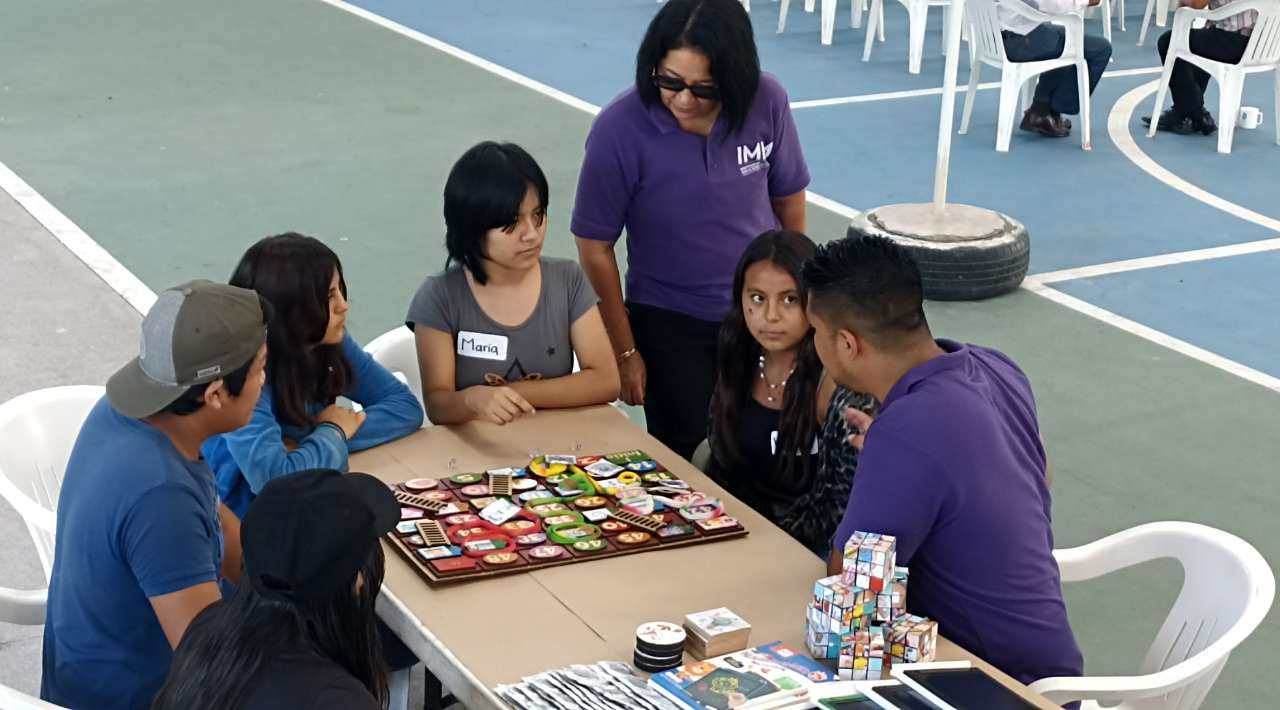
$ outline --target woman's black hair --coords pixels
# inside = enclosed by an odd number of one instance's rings
[[[650,105],[659,99],[659,90],[653,83],[653,77],[663,60],[672,49],[695,49],[708,58],[711,76],[720,94],[721,113],[729,130],[722,136],[725,140],[742,129],[758,89],[760,74],[760,63],[749,16],[738,0],[670,0],[659,11],[650,24],[637,53],[635,87],[645,105]]]
[[[717,384],[711,403],[710,422],[714,435],[710,439],[716,461],[729,467],[745,465],[736,437],[736,423],[749,400],[762,349],[747,327],[742,304],[745,276],[750,266],[758,262],[770,262],[790,274],[795,281],[803,308],[807,299],[801,285],[801,273],[805,263],[815,254],[816,246],[807,236],[794,231],[778,230],[761,234],[750,243],[739,260],[734,277],[733,304],[720,329]],[[812,484],[813,471],[809,464],[817,423],[816,397],[823,371],[813,340],[813,330],[809,329],[799,344],[794,371],[787,380],[779,421],[776,466],[765,479],[764,492],[779,497],[791,498],[807,490]]]
[[[306,426],[314,423],[309,407],[318,403],[326,406],[355,385],[354,370],[343,354],[341,345],[321,345],[330,317],[329,290],[335,271],[344,298],[347,292],[341,262],[333,251],[319,240],[292,232],[261,239],[245,252],[230,278],[230,285],[255,290],[272,304],[273,313],[268,330],[267,382],[272,388],[274,413],[281,422],[298,426]]]
[[[389,696],[374,605],[383,581],[384,559],[381,544],[375,541],[362,568],[363,581],[357,592],[355,574],[347,586],[330,598],[314,602],[288,601],[262,595],[248,582],[240,584],[231,598],[210,606],[193,620],[174,653],[170,671],[152,706],[152,710],[234,710],[250,697],[260,672],[282,654],[307,649],[341,667],[365,687],[382,707],[387,707]]]
[[[521,204],[530,188],[536,192],[539,202],[539,216],[544,220],[549,204],[549,189],[546,177],[532,156],[516,144],[485,141],[467,150],[451,168],[444,190],[444,214],[446,229],[447,266],[456,262],[466,267],[478,284],[484,285],[488,280],[484,264],[486,253],[485,237],[488,231],[495,228],[509,229],[517,223]]]

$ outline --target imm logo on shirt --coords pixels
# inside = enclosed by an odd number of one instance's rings
[[[746,145],[737,145],[737,159],[742,175],[746,176],[758,171],[765,167],[774,147],[774,142],[758,141],[754,146]]]

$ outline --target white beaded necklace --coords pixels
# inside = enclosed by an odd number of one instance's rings
[[[794,363],[786,376],[778,383],[769,383],[765,374],[765,354],[760,354],[758,362],[759,376],[765,383],[767,387],[766,397],[767,401],[772,403],[775,399],[774,392],[778,390],[783,390],[792,374],[796,371]],[[783,395],[779,391],[778,396]]]

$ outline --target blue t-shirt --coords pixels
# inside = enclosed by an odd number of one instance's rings
[[[219,497],[233,513],[242,518],[252,500],[266,483],[276,478],[307,469],[328,468],[344,471],[348,470],[348,454],[389,442],[417,431],[422,425],[424,414],[422,406],[409,388],[374,360],[349,334],[344,336],[341,351],[352,367],[355,384],[344,396],[362,405],[367,418],[354,437],[347,441],[340,430],[332,426],[299,426],[282,423],[274,413],[274,393],[270,383],[264,386],[249,423],[235,431],[213,437],[202,446],[202,454],[215,473]],[[313,416],[332,402],[313,402],[307,407]],[[283,441],[287,438],[298,444],[291,452]]]
[[[1045,477],[1046,457],[1040,438],[1033,394],[1027,377],[1008,357],[994,350],[939,339],[943,354],[909,371],[890,391],[866,437],[846,512],[833,542],[840,550],[854,530],[896,535],[898,564],[911,568],[906,600],[909,611],[936,619],[942,634],[1022,682],[1053,676],[1080,676],[1084,661],[1069,624],[1053,549],[1050,495]]]
[[[219,579],[223,543],[213,473],[204,462],[185,459],[165,434],[144,422],[118,414],[104,397],[93,408],[83,425],[68,462],[58,502],[55,557],[51,575],[43,648],[42,698],[62,706],[98,710],[148,708],[171,666],[172,650],[148,599]]]

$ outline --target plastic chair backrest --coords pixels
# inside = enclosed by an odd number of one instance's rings
[[[1203,525],[1183,522],[1161,522],[1138,526],[1083,547],[1056,551],[1064,582],[1091,578],[1154,559],[1173,558],[1180,562],[1184,571],[1183,587],[1138,670],[1147,676],[1164,672],[1163,686],[1171,690],[1158,696],[1128,700],[1124,708],[1189,709],[1199,707],[1231,653],[1262,621],[1274,600],[1275,580],[1268,563],[1252,545],[1229,533]],[[1107,700],[1125,696],[1124,687],[1113,688]]]
[[[392,373],[398,376],[406,383],[421,405],[423,401],[422,383],[418,362],[414,333],[405,326],[400,326],[376,338],[365,346],[365,350],[380,364]]]
[[[970,45],[977,56],[1003,62],[1005,57],[1001,24],[995,0],[968,0],[965,7],[966,18],[971,27]]]
[[[102,386],[66,386],[38,390],[18,396],[0,405],[0,494],[16,509],[28,526],[47,579],[51,573],[54,551],[54,538],[58,497],[68,459],[83,422],[92,408],[105,393]]]
[[[1280,61],[1280,2],[1270,0],[1265,2],[1245,3],[1247,5],[1256,5],[1257,19],[1244,54],[1239,62],[1240,66],[1259,66],[1274,65]]]

